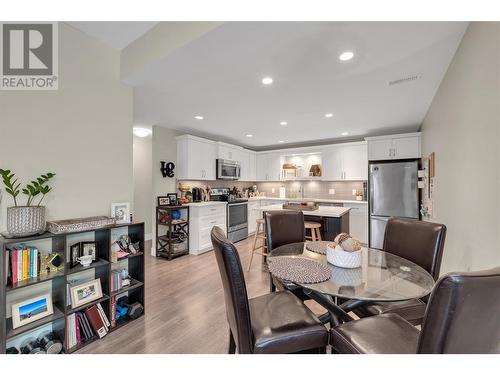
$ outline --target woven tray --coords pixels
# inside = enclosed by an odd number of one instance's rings
[[[84,231],[96,229],[116,224],[116,219],[103,216],[97,216],[95,217],[89,217],[85,218],[71,219],[56,221],[51,221],[47,222],[47,230],[54,234],[68,233]]]
[[[331,271],[329,267],[325,265],[310,259],[299,257],[288,257],[284,256],[282,257],[270,258],[269,261],[268,268],[272,275],[280,279],[298,283],[318,283],[330,279],[331,275]]]
[[[306,242],[306,249],[313,252],[323,255],[326,255],[327,245],[332,242],[330,241],[314,241],[310,242]]]

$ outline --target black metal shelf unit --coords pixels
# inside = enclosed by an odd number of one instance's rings
[[[189,206],[156,206],[156,253],[157,257],[164,257],[170,260],[176,257],[190,253],[189,252]],[[179,211],[181,215],[179,219],[172,219],[172,211]]]
[[[10,238],[0,237],[0,353],[5,353],[11,342],[22,336],[37,338],[39,332],[51,323],[53,330],[58,332],[64,348],[66,348],[66,318],[76,311],[80,311],[99,302],[111,322],[112,304],[121,293],[128,292],[129,303],[138,302],[145,306],[145,275],[144,242],[144,223],[139,223],[121,224],[94,230],[55,235],[47,232],[39,236],[34,236],[23,238]],[[41,241],[50,241],[45,243],[51,245],[49,253],[59,253],[63,261],[63,265],[59,271],[42,275],[14,283],[6,275],[9,266],[10,256],[10,250],[17,245],[38,246]],[[53,314],[20,327],[14,329],[12,325],[12,319],[7,312],[7,305],[19,299],[23,300],[39,295],[41,288],[51,293],[53,305]],[[127,233],[133,242],[139,242],[140,252],[126,258],[128,271],[132,280],[131,285],[118,291],[111,291],[111,275],[114,265],[123,266],[124,260],[112,263],[111,250],[112,242],[117,235]],[[96,279],[100,278],[103,296],[98,300],[93,301],[86,305],[73,308],[68,304],[68,281],[76,276],[81,272],[87,272],[93,270]],[[88,267],[77,266],[71,269],[69,263],[68,247],[72,245],[70,236],[80,236],[90,235],[93,233],[96,244],[96,251],[97,259]],[[68,353],[73,353],[97,340],[94,338],[64,351]],[[126,325],[121,321],[117,321],[115,327],[110,329],[110,333]],[[21,293],[22,299],[15,293]]]

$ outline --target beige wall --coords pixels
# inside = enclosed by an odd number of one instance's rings
[[[157,196],[165,195],[169,193],[177,193],[176,182],[176,178],[163,177],[160,171],[160,161],[173,162],[177,165],[177,149],[175,136],[180,135],[174,130],[158,126],[153,126],[152,145],[152,219],[152,227],[153,239],[152,254],[155,254],[155,226],[156,202]],[[175,169],[174,171],[175,175],[177,172]]]
[[[152,231],[152,217],[151,215],[152,209],[152,140],[151,136],[142,138],[135,136],[133,138],[133,166],[134,188],[134,219],[140,221],[144,221],[145,227],[146,240],[150,239]]]
[[[448,232],[443,260],[442,273],[457,270],[476,270],[500,265],[500,225],[499,218],[500,198],[499,135],[500,121],[499,70],[500,28],[499,23],[471,23],[441,84],[422,126],[423,156],[435,151],[436,167],[434,216],[430,220],[447,224]]]
[[[59,91],[0,91],[0,168],[11,168],[25,182],[42,173],[50,171],[57,173],[53,190],[46,201],[49,219],[58,219],[110,214],[111,202],[133,202],[132,157],[132,90],[119,82],[119,52],[60,22],[59,29]],[[0,231],[5,229],[6,206],[11,205],[11,200],[4,192],[1,204]]]

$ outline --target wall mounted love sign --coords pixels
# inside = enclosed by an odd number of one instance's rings
[[[174,177],[174,173],[175,165],[173,162],[169,162],[161,161],[160,164],[160,170],[164,178],[169,177],[171,178]]]

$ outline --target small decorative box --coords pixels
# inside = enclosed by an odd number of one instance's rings
[[[89,217],[85,218],[71,219],[56,221],[51,221],[47,222],[47,230],[54,234],[77,232],[91,230],[113,225],[116,223],[116,219],[103,216],[97,216],[95,217]]]

